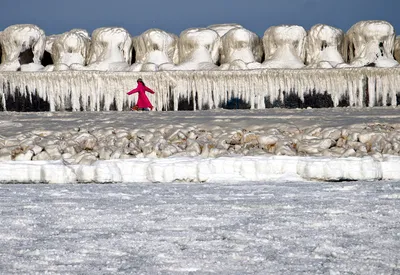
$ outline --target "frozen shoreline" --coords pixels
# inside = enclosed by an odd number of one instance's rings
[[[381,180],[400,179],[400,117],[399,108],[334,108],[322,109],[219,110],[190,112],[86,112],[70,113],[66,112],[44,113],[0,113],[0,182],[44,182],[48,183],[101,182],[162,182],[185,181],[197,182],[240,181],[261,181],[282,179],[335,181],[344,180]]]

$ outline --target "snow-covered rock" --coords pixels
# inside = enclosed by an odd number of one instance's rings
[[[135,50],[135,62],[129,70],[134,71],[148,71],[157,70],[159,65],[164,64],[173,64],[173,60],[178,40],[178,37],[174,34],[169,33],[159,29],[150,29],[138,36],[133,38],[133,46]]]
[[[265,60],[262,65],[264,68],[303,68],[304,66],[306,52],[305,45],[307,33],[303,27],[295,25],[282,25],[280,26],[272,26],[265,31],[263,38],[263,47],[265,56]]]
[[[344,34],[342,30],[329,26],[321,24],[317,24],[312,27],[308,33],[306,41],[306,64],[308,64],[308,67],[317,68],[329,68],[336,67],[337,64],[345,63],[341,54],[344,37]]]
[[[93,31],[91,44],[87,61],[88,66],[87,67],[88,70],[113,71],[125,71],[131,63],[133,44],[131,36],[124,28],[118,27],[102,27],[104,28],[99,28]]]
[[[0,42],[2,50],[2,61],[0,65],[0,71],[16,71],[20,69],[21,65],[25,64],[34,63],[37,69],[41,69],[41,61],[46,45],[45,35],[44,31],[35,25],[29,24],[20,24],[7,27],[0,35]]]
[[[385,21],[372,21],[360,21],[351,27],[346,34],[345,39],[345,46],[347,56],[345,56],[345,61],[349,62],[351,67],[371,66],[378,67],[394,67],[400,65],[393,57],[393,53],[395,41],[395,32],[393,26],[389,23]]]

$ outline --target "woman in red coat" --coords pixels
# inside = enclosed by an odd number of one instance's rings
[[[147,87],[144,83],[140,77],[137,81],[138,85],[136,88],[127,93],[129,95],[133,94],[138,92],[138,99],[136,105],[131,109],[134,110],[144,110],[148,111],[149,109],[153,110],[153,106],[148,98],[145,93],[146,91],[151,93],[154,94],[154,91]]]

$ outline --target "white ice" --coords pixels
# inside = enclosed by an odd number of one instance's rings
[[[389,23],[385,21],[360,21],[351,27],[346,34],[345,45],[344,44],[345,50],[346,58],[352,67],[359,67],[373,64],[375,67],[394,67],[400,65],[393,57],[393,53],[395,41],[395,32],[393,26]]]
[[[345,63],[341,54],[343,45],[344,35],[343,31],[339,29],[329,26],[321,24],[317,24],[312,27],[308,33],[306,43],[306,53],[307,51],[306,62],[308,67],[315,68],[331,68],[335,67],[339,64]]]
[[[250,132],[241,139],[252,139],[251,133],[263,133],[263,141],[259,144],[279,144],[275,141],[269,143],[274,137],[286,141],[278,132],[294,132],[293,140],[297,140],[299,152],[318,150],[325,145],[308,143],[307,139],[316,140],[318,132],[325,138],[319,142],[342,135],[351,142],[354,138],[358,141],[352,144],[371,144],[372,150],[377,146],[388,144],[399,147],[396,132],[400,119],[397,108],[383,108],[363,109],[337,108],[339,109],[301,110],[272,109],[255,111],[237,110],[224,110],[193,112],[158,112],[140,113],[136,112],[40,113],[0,113],[0,122],[2,151],[9,146],[17,145],[24,146],[32,145],[33,137],[44,137],[36,150],[34,145],[29,152],[36,154],[42,150],[40,146],[55,149],[51,136],[59,137],[59,142],[75,144],[84,142],[87,158],[94,149],[93,141],[84,137],[96,132],[105,135],[114,133],[123,137],[135,135],[141,137],[143,143],[152,142],[149,146],[156,146],[156,132],[161,131],[166,136],[171,136],[166,140],[173,146],[174,136],[187,129],[209,132],[211,135],[197,138],[228,137],[244,130]],[[399,155],[372,154],[361,157],[349,156],[328,157],[320,154],[308,157],[273,155],[263,151],[254,151],[254,155],[233,154],[222,156],[214,155],[215,149],[209,148],[209,152],[191,157],[187,155],[159,158],[153,153],[144,151],[135,158],[125,159],[97,160],[93,158],[79,164],[70,163],[66,153],[60,161],[24,161],[25,154],[13,161],[0,161],[0,182],[27,182],[67,183],[84,182],[121,183],[144,182],[244,182],[255,181],[260,182],[290,178],[298,180],[322,180],[331,181],[354,180],[381,180],[400,179],[400,159]],[[68,129],[78,129],[81,134],[76,135],[75,141],[67,139],[65,134]],[[347,137],[343,129],[362,129],[359,135]],[[381,135],[384,139],[376,140],[380,145],[375,145],[374,136]],[[114,141],[112,147],[124,145]],[[52,141],[50,146],[44,145],[46,140]],[[49,149],[47,154],[54,154]],[[66,143],[62,148],[68,148]]]
[[[78,66],[85,66],[89,51],[90,47],[90,42],[91,40],[88,33],[84,30],[80,29],[74,29],[70,31],[57,36],[52,43],[51,56],[55,67],[60,64],[63,64],[70,67],[74,64]]]
[[[178,58],[176,53],[176,47],[178,40],[177,36],[159,29],[150,29],[143,33],[139,36],[133,38],[133,44],[135,51],[135,63],[128,69],[131,71],[157,71],[159,66],[164,64],[166,67],[170,66],[174,66],[174,58]]]
[[[89,53],[87,61],[88,65],[86,69],[89,70],[112,71],[126,71],[131,63],[133,46],[132,39],[129,33],[124,28],[118,27],[104,27],[94,30],[91,37],[92,41],[91,41]]]
[[[263,56],[262,41],[256,34],[246,29],[242,28],[232,28],[223,35],[221,39],[220,62],[221,64],[220,69],[227,70],[237,70],[250,69],[261,68],[261,61]]]
[[[0,44],[2,48],[2,54],[0,67],[0,71],[16,71],[21,68],[21,65],[32,63],[34,64],[33,68],[37,68],[36,70],[44,69],[40,62],[46,47],[46,40],[44,31],[35,25],[29,24],[19,24],[10,26],[0,33]],[[20,57],[20,54],[28,50],[32,50],[32,61],[28,58]]]
[[[0,239],[0,274],[230,274],[396,274],[400,273],[399,256],[400,182],[349,182],[335,183],[280,181],[279,182],[207,183],[120,184],[46,185],[0,185],[0,206],[1,216]]]
[[[265,31],[263,38],[263,43],[265,58],[265,60],[262,65],[266,68],[291,68],[296,69],[303,68],[304,66],[306,52],[305,45],[307,33],[303,27],[295,25],[283,25],[279,26],[272,26]]]
[[[177,47],[177,54],[176,63],[179,65],[163,68],[163,70],[209,70],[217,68],[216,64],[219,58],[219,50],[221,43],[221,39],[217,32],[211,29],[205,28],[191,28],[182,32],[179,37],[179,41]]]

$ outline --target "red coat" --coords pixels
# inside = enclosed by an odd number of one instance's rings
[[[148,98],[145,93],[146,91],[151,93],[154,94],[154,91],[149,88],[142,83],[140,82],[138,82],[138,86],[126,94],[130,95],[138,92],[138,98],[136,106],[139,108],[153,108],[153,106]]]

